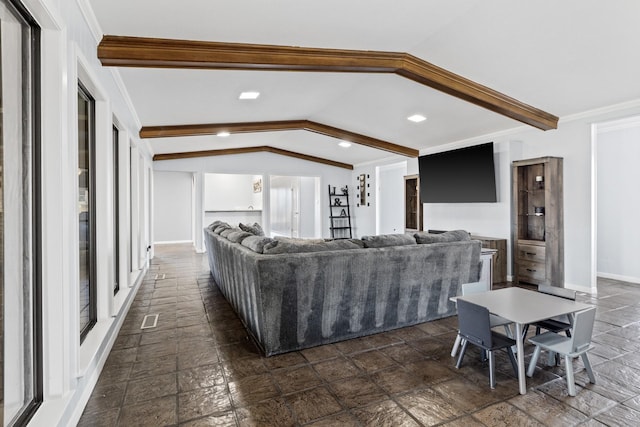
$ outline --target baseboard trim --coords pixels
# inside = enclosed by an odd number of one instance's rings
[[[587,286],[581,286],[576,284],[570,283],[565,282],[564,286],[565,288],[573,290],[577,292],[581,292],[590,294],[595,295],[597,294],[597,287],[591,288],[593,287]]]
[[[601,277],[607,279],[617,280],[631,283],[636,284],[640,284],[640,278],[636,277],[620,275],[616,274],[609,273],[597,272],[597,277]]]
[[[79,421],[86,405],[93,391],[123,323],[144,278],[149,269],[145,266],[141,271],[137,278],[117,316],[116,316],[108,334],[103,341],[100,353],[95,356],[93,365],[94,369],[78,382],[79,387],[73,392],[73,397],[70,401],[60,422],[59,425],[76,425]]]

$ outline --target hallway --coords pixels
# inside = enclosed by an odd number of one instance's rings
[[[457,322],[455,317],[367,337],[267,358],[261,356],[246,334],[245,329],[211,279],[205,255],[195,253],[190,245],[158,245],[150,268],[137,294],[79,424],[83,426],[334,426],[398,426],[443,425],[456,426],[529,425],[640,425],[640,285],[601,280],[598,298],[580,294],[578,299],[598,306],[591,360],[599,383],[582,387],[588,380],[584,371],[577,374],[577,397],[568,397],[562,367],[538,369],[533,378],[527,380],[529,391],[525,396],[518,395],[518,384],[505,357],[497,356],[498,384],[495,390],[489,389],[487,369],[472,352],[459,371],[449,354],[456,332]],[[158,315],[156,328],[141,329],[145,315]]]

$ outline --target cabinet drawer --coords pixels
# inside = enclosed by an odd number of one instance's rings
[[[537,284],[544,282],[546,277],[545,264],[540,262],[519,261],[518,266],[518,281],[522,281]]]
[[[523,244],[518,244],[518,258],[522,260],[532,261],[539,262],[545,262],[545,246],[539,246]]]

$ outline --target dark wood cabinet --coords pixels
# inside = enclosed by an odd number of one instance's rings
[[[496,251],[492,259],[493,280],[493,284],[503,283],[507,281],[507,240],[502,238],[489,237],[481,236],[471,235],[471,239],[481,241],[483,248],[496,250]]]
[[[422,205],[420,201],[419,175],[409,175],[404,177],[405,215],[405,231],[422,231],[423,227]]]
[[[563,220],[563,159],[556,157],[544,157],[512,162],[513,193],[512,197],[513,209],[512,225],[513,245],[513,275],[515,283],[525,283],[539,285],[564,286],[564,243]]]

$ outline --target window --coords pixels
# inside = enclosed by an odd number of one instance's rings
[[[4,425],[25,425],[42,401],[40,294],[39,185],[40,156],[39,109],[39,50],[40,30],[18,1],[0,0],[0,307],[0,419]]]
[[[80,337],[81,343],[96,322],[96,290],[95,243],[95,100],[80,83],[78,89],[78,199],[77,203],[79,234],[79,283],[80,309],[79,313],[80,325]]]

